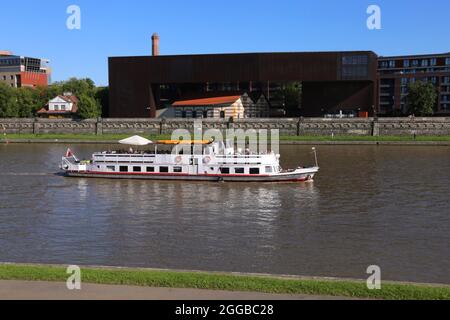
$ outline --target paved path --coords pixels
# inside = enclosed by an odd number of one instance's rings
[[[129,286],[86,284],[82,284],[82,290],[77,290],[71,291],[67,289],[65,283],[55,282],[2,281],[1,281],[0,282],[0,300],[52,300],[56,299],[61,300],[122,300],[126,299],[135,300],[329,300],[342,299],[337,297],[298,295],[239,292],[217,291],[211,290],[189,289],[156,288]]]

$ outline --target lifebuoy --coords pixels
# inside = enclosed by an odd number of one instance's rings
[[[177,163],[180,163],[182,161],[182,157],[181,156],[177,156],[175,159],[176,164]]]
[[[206,164],[207,164],[211,161],[211,157],[207,156],[203,159],[203,163]]]

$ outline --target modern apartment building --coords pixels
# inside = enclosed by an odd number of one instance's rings
[[[47,86],[51,79],[51,70],[48,64],[50,62],[44,59],[34,58],[15,55],[8,51],[0,51],[0,81],[12,87],[26,87]]]
[[[381,115],[398,114],[407,113],[406,98],[408,94],[408,85],[416,81],[425,81],[433,83],[438,92],[438,100],[435,110],[437,115],[450,115],[450,52],[443,54],[415,55],[408,56],[379,57],[378,62],[379,93],[378,112]]]

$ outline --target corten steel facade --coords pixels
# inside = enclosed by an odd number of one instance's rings
[[[181,97],[203,93],[213,94],[222,91],[262,92],[269,101],[283,83],[302,82],[302,97],[299,116],[320,116],[326,113],[336,113],[340,110],[365,111],[371,112],[376,108],[377,94],[377,55],[370,51],[353,51],[351,52],[272,53],[187,55],[131,57],[109,57],[109,75],[110,99],[108,116],[113,118],[122,117],[154,117],[157,109],[164,107]]]
[[[388,115],[397,114],[408,114],[407,105],[408,85],[416,81],[423,81],[430,82],[435,86],[438,93],[438,97],[435,108],[435,114],[440,115],[450,115],[450,53],[443,54],[417,55],[408,56],[379,57],[379,86],[380,90],[379,99],[379,114],[384,114]]]

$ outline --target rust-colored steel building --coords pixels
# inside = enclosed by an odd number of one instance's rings
[[[153,56],[131,57],[109,57],[109,75],[110,99],[107,117],[155,117],[156,110],[162,108],[183,97],[206,93],[212,95],[216,92],[233,91],[252,93],[260,92],[265,95],[269,102],[275,107],[280,105],[280,95],[276,93],[287,83],[302,83],[302,96],[297,116],[321,116],[328,113],[336,113],[340,110],[349,111],[367,111],[371,113],[376,108],[377,94],[377,55],[370,51],[332,52],[259,53],[186,55],[164,56],[157,55],[159,50],[159,37],[155,34],[153,38]]]

